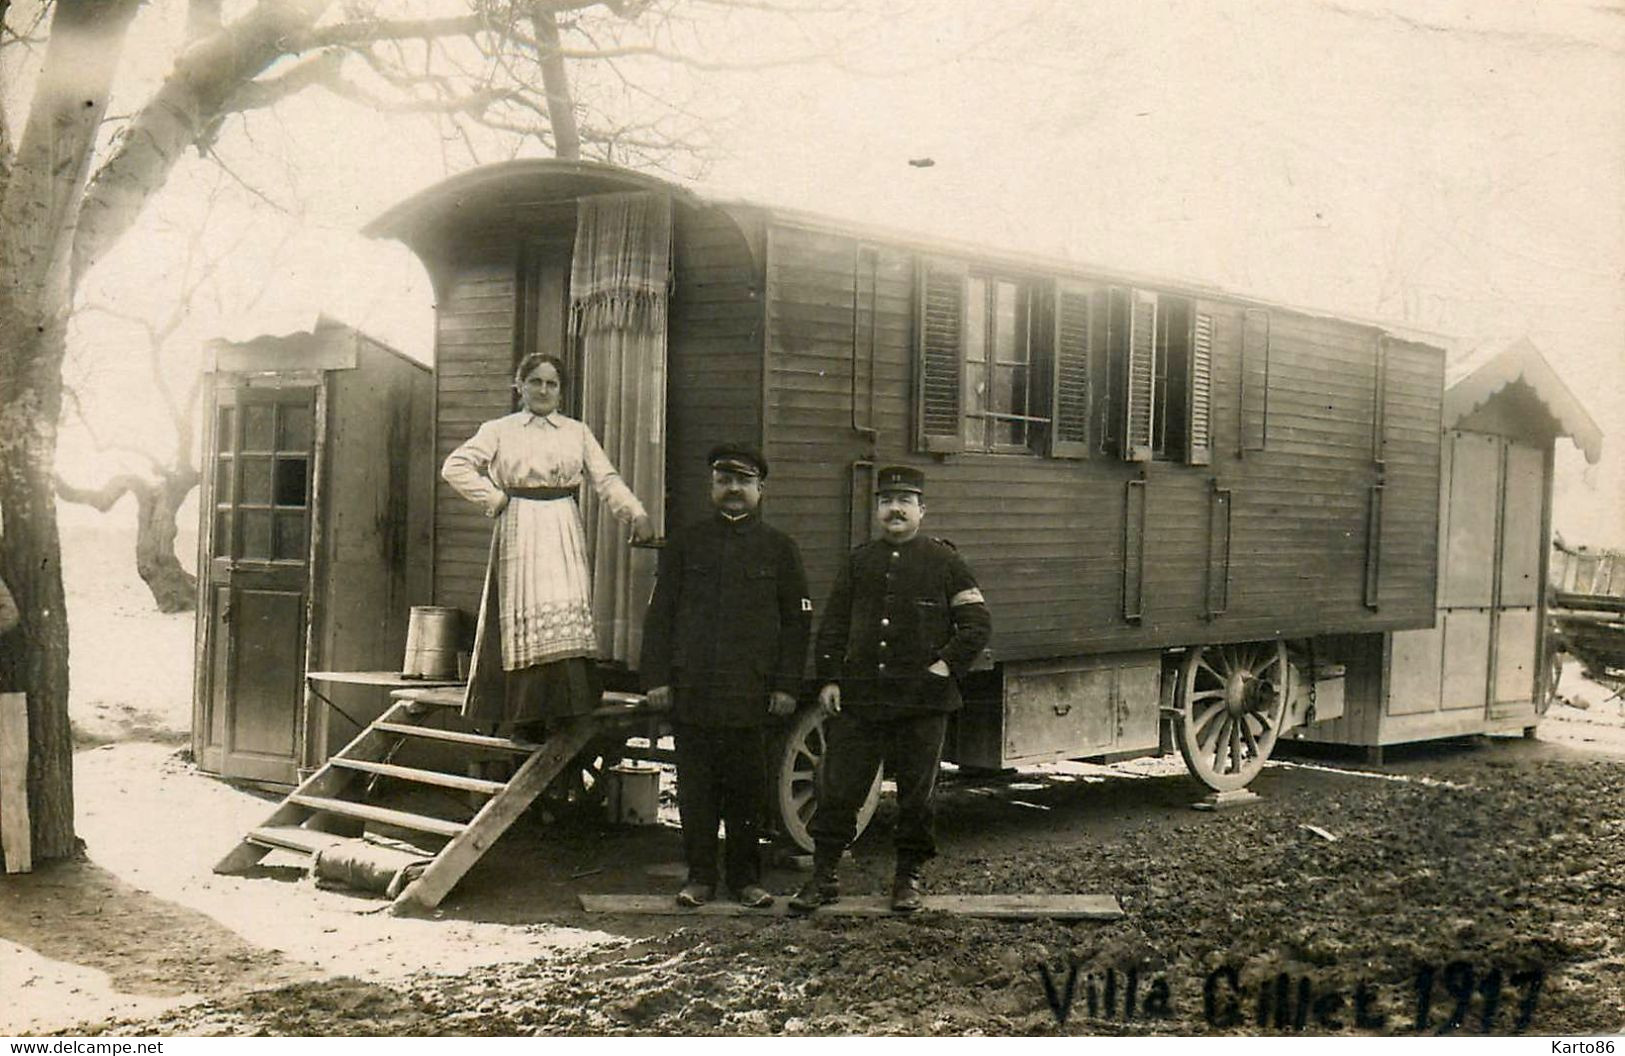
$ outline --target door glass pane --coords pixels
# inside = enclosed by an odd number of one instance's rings
[[[272,556],[272,536],[271,513],[267,510],[240,510],[239,514],[242,534],[241,558],[251,560],[269,560]]]
[[[217,558],[226,558],[232,556],[232,513],[228,510],[217,510],[215,516],[212,545],[212,555]]]
[[[272,500],[272,461],[270,457],[252,456],[245,456],[241,459],[242,465],[242,487],[240,502],[244,504],[270,505]]]
[[[985,360],[986,310],[985,280],[973,278],[967,281],[963,343],[967,362],[980,362]]]
[[[217,459],[216,466],[214,488],[215,492],[214,497],[217,502],[230,504],[233,500],[233,474],[234,461],[226,456]]]
[[[277,449],[285,451],[307,451],[311,450],[312,426],[312,409],[310,403],[301,403],[295,404],[282,404],[279,408]]]
[[[243,407],[243,433],[242,450],[269,452],[272,448],[274,438],[273,423],[273,404],[248,404]]]
[[[275,491],[275,503],[279,506],[292,506],[303,507],[306,503],[307,469],[307,460],[302,458],[280,458],[276,464]]]
[[[302,512],[277,512],[275,522],[274,559],[304,561],[306,554],[306,537],[305,533],[306,515]]]
[[[236,438],[233,432],[234,420],[234,408],[229,406],[218,407],[216,441],[216,449],[221,452],[230,452],[236,450]]]

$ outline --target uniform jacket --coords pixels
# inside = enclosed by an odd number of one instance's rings
[[[732,523],[719,514],[673,533],[659,557],[657,580],[644,628],[640,670],[645,687],[673,686],[673,719],[699,725],[740,726],[767,722],[770,690],[796,694],[801,688],[811,624],[811,606],[799,551],[791,538],[752,515]]]
[[[972,665],[991,637],[991,618],[973,575],[961,556],[946,542],[919,535],[898,547],[882,539],[854,549],[841,567],[819,628],[816,647],[818,676],[822,682],[839,681],[843,705],[874,706],[911,710],[952,711],[961,705],[957,681]],[[945,660],[952,674],[947,678],[926,671],[938,659]]]

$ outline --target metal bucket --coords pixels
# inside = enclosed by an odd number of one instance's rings
[[[410,613],[402,675],[406,678],[452,680],[457,677],[460,613],[456,608],[441,606],[412,606]]]
[[[610,822],[627,825],[656,825],[658,815],[660,766],[635,763],[621,763],[611,767],[604,773],[606,808]]]

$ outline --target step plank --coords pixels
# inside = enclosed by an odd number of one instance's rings
[[[1125,916],[1116,898],[1110,895],[1051,894],[927,895],[921,912],[936,912],[959,916],[1007,919],[1116,920]],[[577,897],[586,912],[674,916],[682,915],[737,916],[789,916],[788,895],[777,898],[773,906],[762,909],[748,909],[723,897],[698,908],[677,907],[672,895],[581,895]],[[818,916],[900,916],[890,909],[888,897],[876,895],[843,896],[839,902],[815,911]]]
[[[528,755],[536,751],[540,746],[533,743],[517,740],[393,722],[376,722],[372,728],[384,732],[407,736]]]
[[[311,809],[422,832],[451,837],[459,835],[467,827],[461,823],[349,801],[304,795],[289,796],[289,801]]]
[[[335,758],[329,761],[335,766],[419,783],[489,795],[494,795],[505,787],[504,783],[437,771],[356,759]]]

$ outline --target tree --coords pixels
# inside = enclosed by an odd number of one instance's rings
[[[174,273],[174,285],[157,312],[135,311],[86,295],[75,307],[76,320],[95,315],[116,323],[139,345],[130,358],[138,361],[147,417],[159,417],[168,431],[167,441],[131,439],[113,424],[116,440],[101,423],[110,418],[108,403],[129,399],[125,381],[110,385],[98,376],[113,358],[99,343],[109,340],[105,333],[67,359],[68,368],[79,365],[78,377],[64,377],[64,412],[73,425],[84,431],[114,471],[96,487],[55,476],[57,498],[108,512],[127,495],[135,497],[137,525],[134,555],[137,570],[161,613],[192,611],[196,604],[196,577],[183,567],[175,551],[178,511],[201,480],[197,462],[197,421],[203,380],[195,326],[187,326],[198,314],[220,319],[226,299],[218,282],[223,264],[242,248],[247,232],[222,239],[212,218],[218,208],[232,205],[224,173],[218,171],[203,192],[207,203],[203,215],[177,233],[186,245]],[[271,287],[263,283],[252,296],[233,305],[237,311],[250,311]],[[266,257],[273,262],[292,237],[292,227],[285,224],[279,245]],[[167,218],[159,222],[167,230],[180,226]]]
[[[35,858],[62,858],[74,850],[67,622],[55,501],[55,456],[64,398],[63,371],[68,323],[84,276],[125,238],[190,150],[220,158],[231,128],[313,87],[374,108],[433,115],[472,152],[480,128],[527,137],[563,157],[593,156],[656,165],[689,148],[697,123],[683,108],[638,85],[655,63],[693,63],[689,15],[775,8],[768,0],[446,0],[463,5],[451,13],[426,15],[408,0],[185,0],[184,19],[163,2],[142,6],[138,0],[45,0],[48,6],[25,13],[11,0],[0,0],[0,48],[32,71],[32,90],[14,142],[14,114],[0,105],[0,565],[21,610],[21,625],[0,640],[0,685],[27,692],[30,728],[28,783]],[[120,60],[137,15],[175,21],[173,66],[153,88],[117,84]],[[570,71],[616,86],[623,106],[587,101],[570,83]],[[117,92],[122,113],[110,119],[108,106]]]

